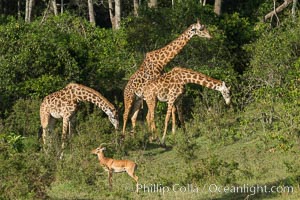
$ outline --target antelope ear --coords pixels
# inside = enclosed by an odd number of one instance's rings
[[[106,150],[106,147],[102,147],[101,150]]]

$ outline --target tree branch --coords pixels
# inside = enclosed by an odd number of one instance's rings
[[[265,15],[263,19],[265,21],[270,18],[277,13],[281,12],[284,8],[286,8],[289,4],[293,2],[293,0],[285,0],[284,3],[279,6],[274,10]]]

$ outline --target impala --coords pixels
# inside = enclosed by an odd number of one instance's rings
[[[108,172],[108,179],[110,188],[112,188],[112,174],[115,173],[125,172],[131,177],[135,180],[136,184],[136,192],[138,192],[138,176],[137,176],[134,174],[136,169],[137,169],[137,164],[134,162],[130,160],[118,160],[110,158],[105,157],[104,153],[102,152],[107,148],[103,147],[102,148],[102,143],[99,147],[91,151],[92,154],[96,154],[98,157],[100,164],[106,172],[107,170]]]

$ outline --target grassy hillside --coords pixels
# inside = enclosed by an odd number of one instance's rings
[[[299,199],[299,169],[300,165],[299,154],[299,141],[298,136],[287,134],[280,134],[269,130],[275,127],[263,128],[267,125],[258,118],[249,119],[246,112],[236,116],[233,110],[229,110],[222,116],[209,116],[202,122],[192,119],[187,125],[187,130],[184,134],[181,129],[174,135],[169,135],[167,139],[167,150],[154,143],[149,144],[144,136],[148,134],[142,130],[145,128],[142,124],[135,138],[128,138],[120,148],[130,149],[125,152],[115,150],[115,145],[108,147],[107,155],[116,158],[126,158],[136,161],[139,165],[137,174],[142,185],[139,194],[134,194],[134,181],[126,174],[114,174],[113,190],[109,191],[107,175],[99,165],[96,157],[88,153],[97,145],[90,135],[81,134],[74,138],[74,144],[64,161],[59,161],[60,165],[64,165],[59,174],[65,178],[54,181],[48,189],[46,194],[53,199],[114,199],[118,198],[131,199],[232,199]],[[241,187],[246,189],[241,192],[233,192],[223,191],[227,188]],[[266,187],[266,191],[258,191],[257,186]],[[285,186],[293,187],[293,192],[287,192]],[[269,192],[276,187],[280,192]],[[225,123],[230,125],[231,130],[227,130]],[[108,141],[113,141],[113,134]],[[210,124],[206,123],[215,120]],[[80,144],[75,146],[80,140]]]
[[[260,117],[262,113],[254,106],[243,112],[236,113],[231,107],[220,113],[213,109],[194,115],[194,119],[190,119],[187,124],[187,129],[185,133],[179,128],[174,136],[169,132],[167,139],[167,148],[162,148],[156,143],[149,143],[148,138],[149,134],[142,122],[139,125],[135,137],[129,136],[120,144],[120,136],[114,132],[108,120],[97,113],[92,114],[84,121],[77,121],[76,133],[72,138],[63,160],[58,160],[59,138],[61,130],[59,123],[52,137],[52,151],[47,155],[42,152],[38,151],[38,142],[34,136],[21,139],[14,143],[24,150],[17,152],[9,153],[9,147],[1,149],[1,156],[4,160],[1,164],[1,175],[8,189],[2,198],[14,198],[30,199],[37,194],[39,198],[56,199],[296,199],[300,199],[299,180],[300,169],[299,150],[299,136],[295,135],[288,131],[292,129],[299,131],[299,125],[295,122],[277,130],[277,126],[281,121],[270,122]],[[125,173],[113,175],[113,190],[109,189],[107,173],[100,167],[97,157],[89,152],[103,142],[108,142],[106,156],[118,159],[130,159],[138,163],[137,175],[139,176],[140,189],[139,195],[134,192],[135,188],[134,181]],[[274,110],[274,116],[279,117],[294,113],[284,112],[278,113],[275,105]],[[278,192],[269,192],[276,189],[278,187]],[[295,113],[300,111],[297,106]],[[32,190],[32,194],[27,192]]]

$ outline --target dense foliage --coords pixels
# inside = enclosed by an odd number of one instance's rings
[[[286,185],[294,187],[295,193],[257,193],[252,198],[299,199],[300,170],[299,154],[300,120],[300,18],[292,18],[289,10],[282,13],[279,27],[261,22],[262,15],[271,10],[273,5],[266,1],[225,1],[222,16],[215,16],[212,5],[203,6],[197,1],[176,1],[174,8],[169,1],[161,1],[157,9],[149,9],[146,5],[141,6],[138,17],[134,17],[127,11],[121,30],[106,29],[91,25],[81,16],[76,16],[76,11],[43,20],[37,18],[31,23],[27,23],[10,16],[1,16],[0,23],[0,199],[34,199],[39,198],[62,199],[116,199],[120,198],[133,199],[162,199],[161,193],[148,193],[134,194],[128,176],[114,175],[114,189],[110,191],[107,182],[107,175],[98,165],[96,158],[90,155],[90,150],[105,142],[109,143],[106,155],[115,158],[127,158],[138,162],[138,174],[141,184],[151,184],[158,183],[165,186],[193,184],[203,188],[212,183],[227,186],[248,184],[253,185],[282,186]],[[150,143],[148,139],[150,134],[145,123],[146,108],[141,113],[134,138],[127,136],[122,143],[120,134],[114,131],[106,116],[99,110],[87,103],[81,103],[75,118],[75,132],[68,146],[63,160],[59,160],[57,155],[60,147],[61,121],[56,125],[52,135],[52,151],[45,155],[36,136],[40,127],[39,116],[39,107],[43,97],[62,88],[70,82],[81,83],[97,90],[118,107],[122,119],[123,103],[123,89],[128,79],[140,65],[146,52],[162,47],[177,37],[198,18],[206,25],[214,39],[193,38],[173,61],[168,64],[165,72],[175,66],[187,67],[224,81],[231,86],[232,105],[228,108],[218,92],[195,85],[188,85],[183,99],[186,131],[179,127],[175,135],[168,134],[167,141],[168,149],[162,149],[156,142]],[[220,193],[212,194],[206,189],[197,194],[173,193],[166,194],[165,198],[216,199],[247,199],[250,193],[228,194]],[[159,103],[156,111],[158,131],[162,132],[166,108],[165,103]]]
[[[17,21],[13,19],[1,26],[0,40],[2,45],[0,50],[1,54],[1,78],[0,88],[1,94],[1,112],[11,107],[14,101],[20,98],[32,97],[36,97],[40,98],[62,87],[71,81],[85,84],[105,92],[119,92],[123,87],[123,83],[120,79],[134,65],[134,60],[131,52],[127,50],[127,43],[123,32],[114,33],[113,31],[93,27],[87,22],[71,15],[63,15],[65,16],[56,17],[49,19],[42,24],[38,21],[29,24]]]

